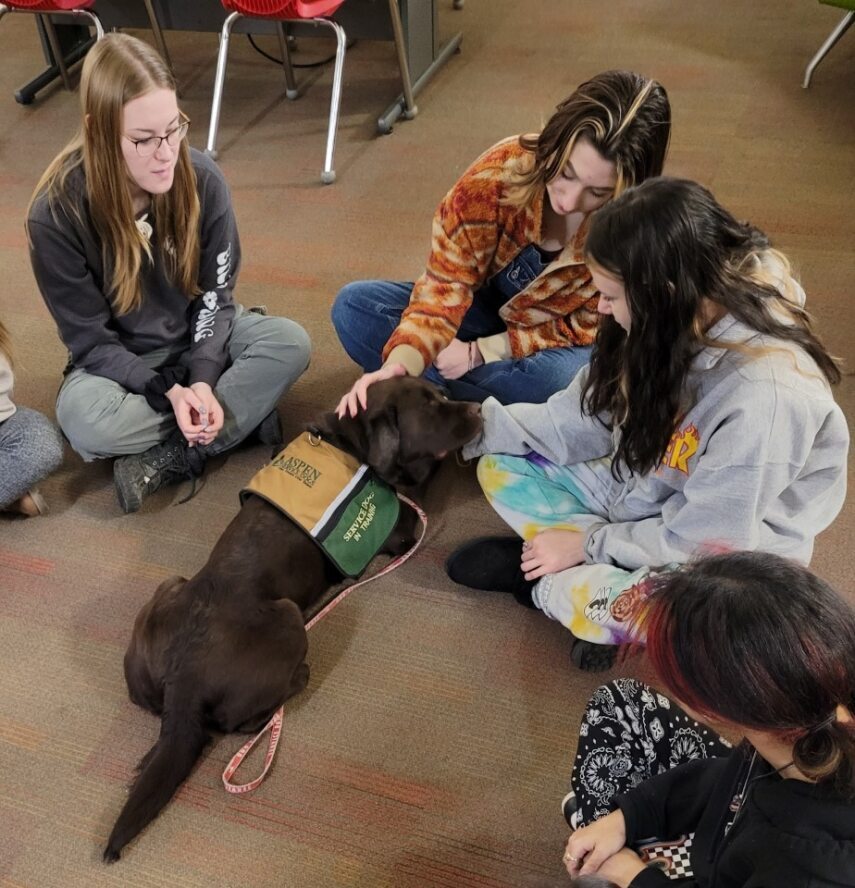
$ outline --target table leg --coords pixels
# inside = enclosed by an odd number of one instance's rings
[[[459,50],[463,35],[461,31],[446,42],[437,54],[433,61],[417,80],[412,84],[412,91],[413,97],[417,96],[421,90],[453,53]],[[378,131],[382,134],[391,133],[394,123],[406,112],[407,102],[402,94],[386,110],[377,121]]]

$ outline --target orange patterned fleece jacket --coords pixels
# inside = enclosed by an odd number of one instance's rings
[[[432,247],[425,272],[415,283],[409,305],[383,351],[384,362],[401,362],[412,375],[419,375],[453,339],[473,299],[474,292],[502,269],[526,246],[540,242],[544,190],[528,206],[522,208],[502,204],[516,170],[530,156],[520,147],[516,136],[496,144],[474,162],[447,194],[433,217]],[[550,348],[590,344],[596,335],[598,294],[584,261],[582,250],[588,226],[586,218],[573,240],[543,272],[499,310],[507,331],[477,340],[485,361],[519,358]]]

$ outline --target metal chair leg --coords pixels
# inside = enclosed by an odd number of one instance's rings
[[[101,40],[104,36],[104,29],[99,17],[94,13],[89,10],[82,9],[73,11],[73,15],[81,15],[89,19],[96,31],[96,40]]]
[[[803,88],[808,88],[814,71],[819,64],[848,29],[855,19],[855,11],[851,11],[846,14],[829,36],[809,63],[806,69],[803,84]]]
[[[144,0],[145,5],[149,20],[151,29],[153,33],[158,50],[164,60],[172,71],[173,70],[170,56],[160,24],[153,6],[152,0]]]
[[[59,42],[55,27],[49,15],[45,14],[39,16],[45,26],[45,30],[53,59],[60,73],[65,88],[71,92],[72,86],[69,74]]]
[[[279,40],[280,50],[286,83],[286,97],[291,100],[298,98],[299,93],[291,60],[285,21],[277,21],[277,35]]]
[[[220,113],[222,101],[230,36],[232,27],[235,21],[241,17],[241,13],[233,12],[225,20],[221,32],[215,81],[206,153],[216,159],[217,155],[216,148],[216,143]]]
[[[398,0],[389,0],[389,8],[402,83],[404,99],[404,116],[408,119],[415,117],[418,112],[414,99],[408,61]]]
[[[341,90],[346,47],[346,34],[342,26],[338,23],[329,19],[313,19],[314,23],[330,27],[335,33],[337,44],[333,80],[327,142],[324,166],[321,177],[323,184],[330,184],[335,181],[336,176],[333,166],[335,144],[341,96]]]

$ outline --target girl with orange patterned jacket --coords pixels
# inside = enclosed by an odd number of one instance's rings
[[[582,84],[558,108],[541,133],[509,138],[492,147],[474,162],[443,199],[434,218],[432,246],[426,270],[416,282],[363,281],[351,283],[340,291],[332,311],[333,324],[346,351],[365,372],[339,406],[354,412],[372,381],[401,374],[422,375],[448,389],[452,397],[482,402],[490,394],[502,403],[541,402],[567,386],[589,357],[597,321],[597,290],[584,259],[583,246],[591,214],[628,186],[661,173],[670,136],[670,106],[664,88],[655,81],[624,71],[609,71]]]

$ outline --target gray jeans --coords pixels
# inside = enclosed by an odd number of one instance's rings
[[[205,448],[209,456],[226,451],[247,437],[271,411],[284,393],[308,367],[311,347],[308,335],[297,323],[285,318],[261,315],[239,309],[229,341],[229,364],[217,383],[214,392],[225,413],[224,425],[216,440]],[[58,394],[56,411],[59,424],[74,450],[87,460],[140,453],[165,440],[177,428],[173,414],[158,413],[149,406],[144,396],[131,393],[114,381],[75,368],[66,378]],[[147,366],[156,369],[175,362],[181,351],[164,347],[140,356]]]
[[[25,407],[18,407],[15,413],[0,423],[0,508],[5,508],[25,494],[37,483],[60,466],[63,456],[63,442],[59,431],[50,420],[39,412]]]

